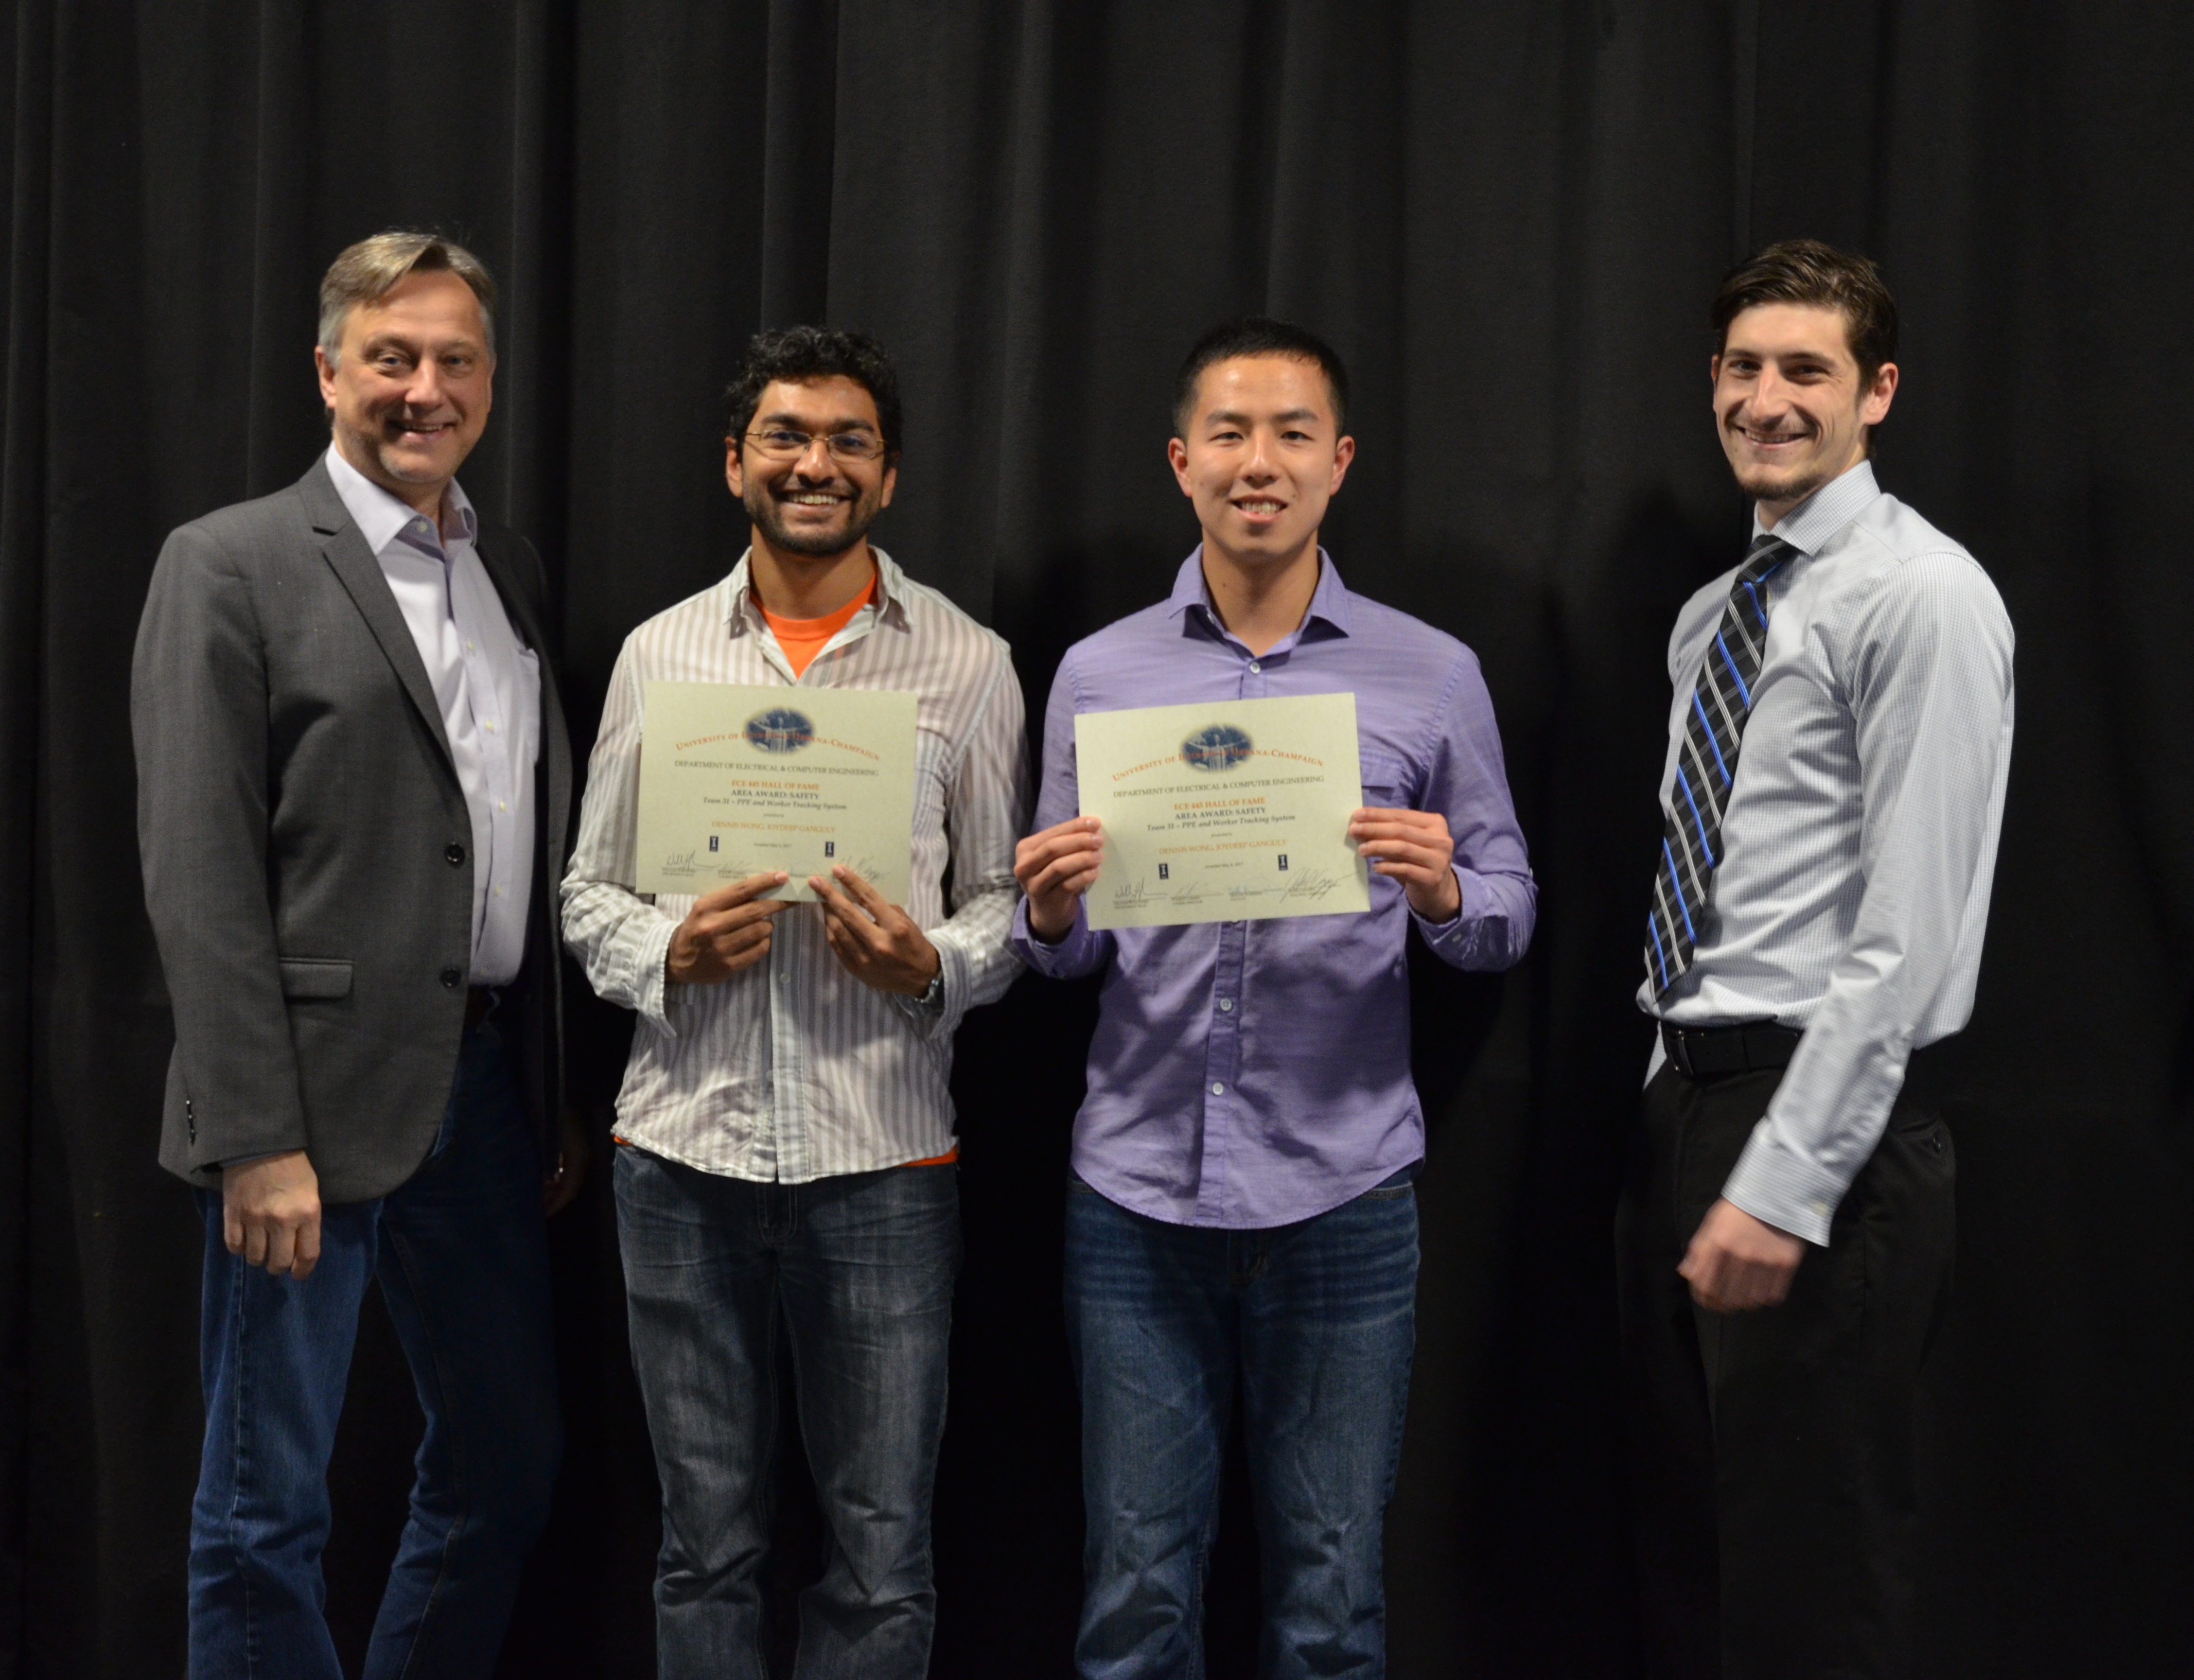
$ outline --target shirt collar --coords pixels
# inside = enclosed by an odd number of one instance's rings
[[[761,607],[751,590],[751,546],[748,547],[721,585],[721,615],[733,636],[759,626]],[[870,607],[879,620],[903,630],[910,627],[907,607],[909,588],[904,573],[883,549],[871,543],[869,549],[876,565],[876,592]]]
[[[398,539],[436,559],[444,558],[439,532],[423,515],[353,467],[331,442],[325,460],[331,481],[352,520],[377,557]],[[474,508],[454,479],[445,491],[445,503],[456,514],[462,541],[476,542],[478,522]]]
[[[1298,636],[1314,620],[1321,620],[1341,635],[1352,634],[1352,598],[1329,554],[1321,546],[1318,549],[1319,577],[1301,627],[1294,635]],[[1203,546],[1199,544],[1181,564],[1166,607],[1169,616],[1183,618],[1190,607],[1200,607],[1212,628],[1224,631],[1223,623],[1213,601],[1202,568]]]
[[[1869,461],[1864,459],[1801,502],[1775,526],[1772,535],[1809,556],[1817,555],[1881,494]],[[1751,527],[1755,540],[1763,532],[1756,504]]]

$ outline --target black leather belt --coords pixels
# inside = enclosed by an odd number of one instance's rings
[[[496,989],[485,987],[472,987],[468,991],[464,1029],[468,1034],[478,1028],[494,1007],[497,996]]]
[[[1782,1069],[1789,1064],[1803,1034],[1771,1021],[1709,1027],[1681,1027],[1663,1021],[1659,1032],[1668,1059],[1683,1075],[1696,1081],[1747,1072]]]

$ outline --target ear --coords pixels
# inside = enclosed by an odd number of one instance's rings
[[[1339,492],[1355,452],[1354,439],[1350,435],[1344,435],[1338,440],[1335,446],[1335,459],[1329,486],[1329,497]]]
[[[744,503],[744,476],[740,439],[735,436],[726,438],[726,480],[730,491],[735,499]]]
[[[325,406],[332,410],[336,405],[335,370],[330,366],[324,348],[316,342],[313,353],[320,392]]]
[[[1863,424],[1871,426],[1880,423],[1889,411],[1898,383],[1898,368],[1892,363],[1885,363],[1877,371],[1860,404],[1859,417]]]
[[[882,480],[879,509],[890,506],[895,490],[897,474],[897,468],[895,463],[886,468]]]
[[[1188,472],[1188,452],[1185,443],[1179,436],[1168,440],[1167,454],[1182,494],[1192,498],[1193,491]]]

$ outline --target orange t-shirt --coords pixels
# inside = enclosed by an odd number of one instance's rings
[[[825,617],[810,619],[788,619],[762,607],[763,617],[784,652],[796,677],[801,676],[815,656],[875,595],[876,581],[873,572],[869,583],[855,598],[841,608]]]

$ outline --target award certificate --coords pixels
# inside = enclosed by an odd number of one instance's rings
[[[1346,834],[1349,817],[1362,803],[1354,695],[1342,693],[1080,714],[1075,720],[1080,810],[1102,821],[1105,846],[1101,867],[1084,900],[1090,927],[1100,929],[1368,911],[1368,870]]]
[[[646,688],[638,798],[635,891],[698,895],[764,871],[785,870],[790,880],[767,897],[812,901],[806,878],[844,863],[896,905],[906,904],[910,890],[916,696],[910,693],[651,681]]]

